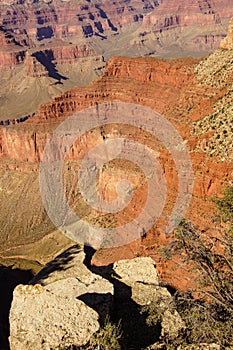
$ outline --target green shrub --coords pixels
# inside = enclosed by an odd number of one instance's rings
[[[98,332],[93,335],[90,341],[90,345],[89,345],[88,349],[97,350],[120,350],[121,348],[119,341],[121,337],[121,325],[119,322],[117,325],[112,323],[109,319],[107,319],[104,325]]]
[[[226,222],[230,223],[230,229],[232,232],[233,228],[233,186],[229,186],[224,190],[222,198],[213,198],[213,200],[215,203],[219,211],[220,215],[224,222]]]

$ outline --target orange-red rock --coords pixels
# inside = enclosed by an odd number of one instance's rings
[[[194,184],[193,199],[186,215],[196,224],[203,226],[209,224],[210,215],[214,212],[213,204],[205,199],[221,191],[232,176],[232,163],[212,157],[210,160],[204,152],[194,152],[198,139],[191,131],[193,121],[205,116],[211,113],[217,100],[225,93],[222,89],[206,85],[200,85],[196,79],[193,68],[197,61],[189,58],[169,61],[150,59],[134,59],[119,57],[114,57],[108,62],[105,73],[99,80],[84,88],[74,88],[55,98],[49,103],[41,106],[36,115],[29,117],[23,122],[17,121],[12,125],[0,127],[0,158],[5,159],[11,159],[22,162],[38,163],[41,158],[45,144],[55,127],[66,117],[79,110],[97,103],[112,101],[133,102],[150,107],[164,116],[174,125],[182,137],[187,140],[194,171]],[[128,258],[138,255],[148,255],[156,258],[162,277],[172,281],[177,284],[180,275],[171,272],[164,263],[158,260],[158,247],[168,239],[164,236],[165,219],[171,212],[177,193],[177,176],[172,159],[168,152],[162,147],[156,145],[154,146],[159,152],[159,158],[167,181],[168,195],[169,199],[164,209],[163,216],[148,234],[146,239],[139,242],[133,242],[127,246],[100,252],[94,258],[93,262],[100,265],[113,262],[122,258]],[[75,144],[69,158],[80,157],[80,148],[84,150],[83,154],[94,145],[99,136],[93,139],[91,134],[86,134],[77,146]],[[115,198],[110,186],[103,194],[107,198]],[[135,205],[144,203],[145,191],[142,191]],[[109,181],[109,176],[107,172],[100,182]],[[114,181],[117,181],[117,171],[113,170]],[[133,137],[143,137],[143,135],[132,132]],[[122,222],[123,216],[119,215],[117,218],[118,222]],[[0,162],[0,166],[5,166],[6,162]],[[128,216],[131,213],[124,211]],[[19,166],[23,169],[23,163]]]

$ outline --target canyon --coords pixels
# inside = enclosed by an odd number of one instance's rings
[[[54,346],[62,343],[63,332],[57,331],[53,306],[59,302],[67,303],[65,308],[59,308],[59,318],[72,312],[68,301],[74,304],[83,321],[80,327],[80,335],[84,344],[99,327],[99,314],[95,308],[99,301],[94,298],[94,308],[77,297],[83,294],[98,293],[105,286],[107,297],[103,293],[100,305],[106,313],[113,296],[113,285],[99,276],[97,272],[109,270],[114,263],[114,270],[121,278],[120,290],[133,293],[133,302],[141,306],[150,301],[150,295],[160,290],[169,298],[168,289],[153,286],[159,280],[173,288],[186,290],[194,285],[195,278],[185,265],[181,265],[179,257],[165,263],[159,249],[167,244],[174,235],[166,236],[166,228],[176,202],[179,190],[179,179],[177,165],[165,144],[138,125],[121,125],[117,123],[91,128],[73,143],[66,155],[62,172],[64,193],[68,203],[77,216],[96,229],[119,227],[137,219],[146,202],[148,194],[147,177],[138,166],[124,159],[113,159],[98,170],[97,184],[100,195],[107,201],[114,201],[118,196],[117,184],[124,178],[133,184],[133,194],[131,202],[119,213],[101,212],[84,201],[79,186],[78,177],[81,164],[86,154],[97,145],[106,144],[119,138],[126,138],[146,146],[159,164],[166,183],[165,205],[159,218],[149,230],[127,244],[109,248],[102,246],[91,255],[89,263],[84,267],[85,254],[75,244],[80,242],[68,233],[64,235],[50,219],[41,197],[40,174],[45,146],[59,125],[76,113],[85,112],[89,106],[98,112],[104,105],[110,109],[117,103],[139,105],[158,113],[179,133],[189,154],[193,170],[193,186],[191,202],[185,216],[202,229],[214,230],[215,204],[210,200],[233,182],[233,146],[232,142],[233,108],[232,82],[233,78],[233,42],[232,19],[226,32],[225,25],[232,10],[225,0],[189,2],[180,6],[178,2],[154,1],[114,2],[114,12],[107,1],[92,3],[85,1],[79,5],[79,15],[77,24],[75,1],[23,2],[19,4],[12,1],[1,2],[0,63],[2,89],[0,97],[0,244],[1,279],[9,281],[9,286],[2,293],[7,306],[0,318],[1,346],[8,346],[8,314],[14,287],[21,282],[28,284],[33,274],[39,273],[28,286],[18,286],[15,290],[11,313],[11,347],[16,348],[34,340],[38,348],[50,342],[47,336],[47,328],[41,323],[41,331],[46,339],[39,338],[32,321],[35,313],[27,313],[27,337],[23,338],[18,330],[22,325],[21,313],[34,306],[40,310],[40,304],[46,302],[48,306],[49,323],[52,327]],[[138,262],[142,269],[152,271],[155,280],[141,281],[137,274],[139,267],[135,269],[136,279],[131,281],[127,271]],[[205,58],[179,57],[195,51],[195,57],[212,50],[216,47],[220,47]],[[115,56],[122,45],[125,56],[147,56],[142,58]],[[170,56],[173,51],[174,59],[147,57],[152,55],[164,57]],[[125,294],[117,296],[124,309]],[[154,47],[155,37],[157,44],[156,53],[152,52],[150,44]],[[83,331],[88,322],[91,328],[88,334]],[[77,342],[75,330],[69,334]],[[139,150],[138,156],[145,159],[145,154]],[[48,196],[52,196],[52,186],[48,190]],[[67,282],[72,292],[67,293]],[[125,52],[124,44],[130,49]],[[201,25],[202,35],[197,27]],[[115,39],[120,38],[117,45]]]
[[[22,117],[36,112],[40,104],[49,102],[52,97],[58,95],[74,86],[84,86],[100,76],[108,59],[114,56],[126,56],[131,57],[152,56],[160,58],[170,58],[189,56],[200,57],[215,50],[226,33],[229,20],[233,15],[233,10],[228,0],[208,1],[204,0],[188,1],[184,5],[182,1],[161,0],[151,1],[134,0],[128,1],[118,0],[113,3],[109,0],[101,1],[68,1],[53,0],[49,1],[3,1],[0,6],[0,80],[1,84],[0,105],[0,120],[5,120]]]
[[[0,255],[4,258],[13,259],[17,257],[37,261],[43,264],[72,243],[51,222],[44,208],[39,191],[39,166],[46,143],[57,126],[69,116],[90,106],[117,101],[144,105],[160,113],[176,128],[188,147],[194,173],[194,186],[191,204],[186,215],[194,222],[204,227],[214,213],[214,205],[208,199],[222,190],[232,180],[232,49],[225,46],[202,60],[190,58],[166,60],[160,60],[152,58],[132,58],[114,57],[107,62],[103,76],[85,88],[76,87],[52,99],[50,103],[42,104],[37,112],[24,119],[12,119],[0,127],[0,158],[1,186],[0,223],[2,232]],[[173,160],[166,147],[136,128],[111,125],[85,134],[71,147],[64,165],[64,183],[66,195],[71,206],[94,225],[112,225],[130,220],[132,212],[136,215],[145,202],[146,190],[140,171],[130,165],[115,161],[106,166],[99,179],[100,191],[105,198],[116,198],[115,183],[126,173],[126,177],[134,181],[136,201],[132,201],[131,206],[118,215],[101,215],[84,203],[80,195],[76,176],[81,159],[92,147],[103,142],[106,137],[114,138],[118,135],[148,144],[159,159],[167,182],[167,200],[161,217],[153,228],[149,231],[145,240],[138,240],[126,246],[108,250],[100,249],[92,259],[95,264],[108,264],[121,257],[131,258],[137,255],[148,255],[157,259],[157,248],[166,242],[164,231],[165,226],[177,196],[177,171]],[[171,274],[164,264],[158,261],[158,268],[163,278],[171,279],[175,284],[179,279],[179,272]],[[111,178],[113,186],[105,187],[104,183]],[[182,282],[184,286],[190,284],[188,279]],[[231,29],[227,38],[231,39]]]
[[[65,27],[68,15],[72,17],[76,11],[74,2],[51,1],[46,4],[47,12],[43,11],[44,2],[22,2],[18,5],[12,0],[1,4],[1,17],[5,21],[0,33],[3,55],[1,66],[4,84],[0,99],[1,104],[0,137],[0,218],[1,238],[0,263],[12,270],[25,270],[28,274],[22,277],[22,281],[28,282],[32,272],[37,273],[43,266],[57,261],[56,257],[67,249],[72,251],[75,242],[69,234],[65,235],[52,222],[44,207],[40,191],[40,167],[46,144],[60,124],[73,115],[90,107],[98,111],[104,103],[107,109],[116,103],[140,105],[159,113],[180,135],[189,154],[193,170],[193,183],[192,198],[185,216],[202,229],[214,229],[215,207],[211,197],[220,195],[223,189],[233,182],[233,147],[232,143],[233,107],[232,81],[233,77],[233,32],[231,19],[227,36],[223,32],[223,23],[229,16],[231,10],[225,2],[199,1],[198,12],[196,5],[189,8],[189,16],[184,15],[188,10],[185,5],[177,8],[177,3],[169,7],[171,11],[180,12],[178,17],[163,17],[163,11],[168,11],[166,1],[149,2],[134,1],[134,8],[130,10],[128,2],[115,2],[115,13],[107,3],[97,5],[84,1],[80,8],[82,18],[77,26],[72,21]],[[166,184],[166,200],[162,213],[150,230],[126,245],[107,248],[100,246],[88,264],[97,270],[115,262],[115,268],[121,264],[119,260],[148,258],[149,266],[155,261],[159,279],[172,287],[187,290],[196,280],[184,265],[174,269],[175,262],[165,262],[161,257],[160,248],[168,243],[173,236],[166,236],[166,228],[179,192],[179,177],[175,161],[163,142],[151,135],[138,125],[124,125],[113,123],[108,125],[90,128],[73,143],[66,155],[62,172],[64,193],[71,208],[80,218],[95,228],[112,228],[124,225],[137,218],[146,202],[148,192],[147,177],[138,166],[124,159],[115,159],[104,165],[98,173],[98,191],[105,200],[110,201],[117,199],[117,183],[124,178],[132,183],[133,193],[131,202],[118,213],[102,213],[84,201],[79,187],[78,174],[83,157],[97,145],[106,144],[120,137],[136,141],[146,146],[160,165]],[[211,51],[218,44],[218,49],[204,58],[179,58],[167,59],[151,57],[133,57],[114,56],[107,60],[108,56],[104,51],[105,40],[100,35],[113,36],[128,35],[124,25],[135,28],[140,38],[136,45],[142,45],[141,38],[154,41],[154,35],[164,36],[165,29],[169,39],[173,40],[173,34],[188,29],[193,22],[209,26],[221,26],[221,34],[212,40]],[[34,292],[54,303],[58,301],[42,286],[29,286],[16,288],[15,295],[19,302],[16,307],[20,309],[21,299],[24,294],[34,303]],[[101,19],[102,27],[96,24],[96,33],[87,25],[97,17]],[[202,47],[203,42],[197,31],[192,48]],[[93,331],[98,328],[96,311],[88,310],[94,316]],[[55,271],[50,288],[56,283],[63,289],[63,282],[56,281],[57,276]],[[169,45],[162,49],[161,56],[170,52]],[[102,47],[99,52],[95,40],[102,40]],[[76,303],[77,310],[84,307],[79,299]],[[18,316],[13,316],[15,324],[21,324]],[[52,30],[42,29],[45,23],[48,29],[53,20]],[[205,38],[205,53],[210,40]],[[18,335],[14,333],[12,340],[18,342]],[[126,282],[133,288],[134,283],[126,278]],[[106,282],[110,295],[113,288]],[[3,333],[2,320],[0,320],[0,332]],[[139,157],[144,158],[144,153],[139,153]],[[66,282],[72,276],[65,276]],[[82,86],[77,86],[77,78]]]

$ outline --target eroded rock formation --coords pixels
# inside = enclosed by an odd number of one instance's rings
[[[113,3],[108,0],[102,1],[101,4],[97,1],[76,3],[75,1],[65,1],[61,2],[53,0],[48,3],[43,1],[38,1],[29,3],[22,1],[15,6],[16,2],[2,3],[1,10],[0,24],[2,33],[6,36],[1,51],[5,49],[12,50],[12,57],[9,63],[16,64],[18,55],[15,51],[20,51],[20,47],[26,50],[45,43],[49,43],[49,45],[58,39],[62,41],[59,49],[60,53],[64,50],[61,46],[66,45],[66,42],[76,40],[75,37],[80,39],[97,38],[105,40],[111,39],[114,34],[121,35],[129,25],[134,25],[133,32],[136,28],[135,34],[131,37],[132,41],[138,37],[137,30],[142,25],[138,32],[144,36],[149,33],[159,33],[178,28],[184,29],[188,26],[197,26],[195,25],[207,26],[211,25],[215,32],[216,37],[220,37],[225,34],[219,31],[218,25],[227,20],[233,15],[231,6],[228,1],[224,0],[212,1],[189,1],[185,3],[177,1],[149,1],[133,0],[126,3],[120,0]],[[168,39],[168,43],[165,42],[161,45],[169,45],[172,39]],[[218,47],[217,39],[212,49]],[[70,50],[69,55],[75,57],[74,53]],[[193,43],[193,47],[198,50],[198,46]],[[196,34],[197,41],[201,33]],[[163,42],[163,36],[157,38]],[[4,62],[4,54],[1,59],[0,62]],[[205,43],[208,47],[208,38]],[[147,48],[147,54],[150,53]]]
[[[226,34],[228,21],[233,15],[232,8],[227,0],[209,1],[188,1],[184,5],[183,1],[151,1],[133,0],[126,2],[119,0],[113,3],[108,0],[77,3],[73,0],[69,1],[59,1],[53,0],[46,2],[41,0],[36,2],[16,1],[1,3],[0,8],[0,82],[1,86],[0,107],[0,120],[7,120],[34,113],[40,104],[48,102],[52,97],[58,95],[74,86],[82,86],[86,85],[99,76],[107,60],[116,55],[129,57],[152,56],[166,58],[191,56],[198,57],[205,55],[218,47],[221,40]]]
[[[100,327],[99,320],[104,318],[109,314],[112,301],[113,291],[113,285],[109,282],[101,277],[90,272],[83,263],[85,256],[83,252],[79,247],[76,246],[69,249],[52,261],[33,279],[29,285],[20,285],[15,288],[10,314],[10,346],[11,350],[30,349],[40,350],[62,346],[68,346],[74,344],[78,346],[86,344],[90,338]]]
[[[158,277],[154,261],[150,258],[137,258],[130,260],[122,260],[115,263],[114,262],[113,269],[119,277],[121,282],[130,287],[132,292],[132,300],[141,306],[146,306],[153,302],[158,303],[164,309],[164,313],[162,317],[161,328],[162,326],[161,337],[176,338],[181,330],[185,328],[185,325],[177,311],[172,314],[168,307],[167,307],[171,301],[171,295],[166,288],[160,286]],[[124,303],[124,294],[121,302]]]
[[[161,324],[161,331],[148,328],[145,323],[140,330],[140,334],[135,335],[135,339],[129,339],[129,343],[138,345],[151,343],[148,337],[152,330],[152,342],[164,336],[175,337],[185,326],[177,311],[170,311],[168,306],[171,300],[171,295],[166,288],[160,286],[158,277],[155,267],[155,262],[150,258],[140,258],[119,261],[112,266],[96,269],[98,275],[91,272],[83,263],[84,254],[77,246],[69,249],[52,261],[33,279],[29,285],[20,285],[15,288],[10,314],[10,350],[32,349],[39,350],[74,345],[78,346],[85,345],[93,334],[97,331],[105,318],[109,314],[113,296],[114,304],[112,314],[113,319],[121,309],[128,312],[128,318],[121,321],[134,327],[138,327],[137,322],[141,326],[139,314],[140,308],[155,302],[165,309]],[[99,276],[107,271],[111,282]],[[124,326],[121,332],[125,332]]]
[[[33,259],[44,260],[43,251],[49,256],[61,250],[62,240],[57,229],[53,226],[45,212],[40,196],[38,178],[38,167],[46,143],[57,126],[67,117],[89,106],[96,106],[101,103],[115,101],[127,102],[145,105],[160,113],[177,129],[189,150],[194,172],[194,185],[192,201],[186,216],[204,228],[214,212],[214,205],[205,199],[221,192],[232,177],[232,50],[218,50],[207,58],[199,61],[191,58],[164,61],[151,58],[132,58],[114,57],[108,62],[103,76],[86,88],[74,88],[54,98],[48,103],[41,105],[36,114],[20,119],[9,120],[0,127],[1,208],[0,225],[4,230],[0,238],[2,249],[1,254],[5,256],[27,256]],[[122,258],[132,258],[138,254],[157,257],[157,247],[166,242],[164,230],[177,196],[177,173],[173,159],[165,147],[137,130],[109,126],[108,128],[87,133],[73,145],[67,157],[64,172],[65,192],[71,206],[94,224],[101,225],[122,224],[136,216],[145,202],[147,190],[140,173],[128,164],[123,166],[120,162],[107,165],[99,177],[99,191],[105,199],[116,199],[115,185],[126,173],[126,178],[133,180],[138,195],[130,207],[117,216],[103,215],[84,205],[79,193],[77,178],[78,165],[72,165],[74,159],[78,164],[84,155],[96,145],[119,135],[148,143],[160,163],[167,182],[167,201],[161,218],[147,234],[146,240],[140,240],[124,247],[97,252],[92,261],[97,265],[108,264],[119,259],[119,253]],[[158,261],[157,266],[161,276],[176,285],[180,284],[181,273],[174,274],[163,262]],[[186,289],[193,280],[183,272],[182,286]],[[57,243],[51,249],[50,238]],[[40,243],[47,249],[40,252]],[[33,248],[36,244],[37,250]],[[135,180],[136,175],[140,176]]]

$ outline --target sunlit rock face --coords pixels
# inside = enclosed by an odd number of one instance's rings
[[[107,57],[111,56],[113,42],[115,42],[115,50],[122,55],[129,53],[134,56],[136,55],[165,54],[167,49],[172,46],[175,51],[179,49],[199,52],[210,51],[218,47],[219,42],[225,34],[226,23],[233,14],[233,10],[228,0],[208,1],[181,1],[160,0],[152,1],[132,0],[128,2],[120,0],[113,2],[108,0],[87,2],[85,1],[77,2],[73,0],[65,1],[48,0],[50,1],[18,1],[11,0],[1,2],[0,29],[1,41],[0,58],[0,65],[10,66],[22,63],[25,58],[25,51],[29,50],[36,51],[44,50],[46,46],[52,49],[55,45],[57,50],[53,50],[54,59],[59,61],[63,56],[70,60],[77,58],[77,50],[83,51],[83,48],[77,48],[67,45],[71,43],[82,47],[84,43],[92,43],[97,50],[97,55],[104,51]],[[123,38],[119,48],[117,42],[119,38]],[[165,51],[159,51],[159,47],[164,47]],[[193,27],[192,34],[188,32]],[[92,53],[85,52],[85,56]],[[156,48],[153,53],[152,47]]]
[[[39,350],[64,346],[68,346],[74,344],[78,346],[86,344],[90,338],[100,327],[100,318],[105,319],[109,313],[112,302],[113,292],[113,285],[108,281],[100,276],[93,273],[85,266],[83,262],[85,255],[82,249],[78,246],[73,246],[58,256],[52,261],[47,264],[43,270],[33,279],[29,285],[18,285],[14,291],[13,301],[10,313],[10,346],[12,350],[29,349],[33,348]]]
[[[227,36],[223,39],[220,45],[220,48],[223,49],[233,49],[233,18],[232,18],[229,25],[228,32]]]

